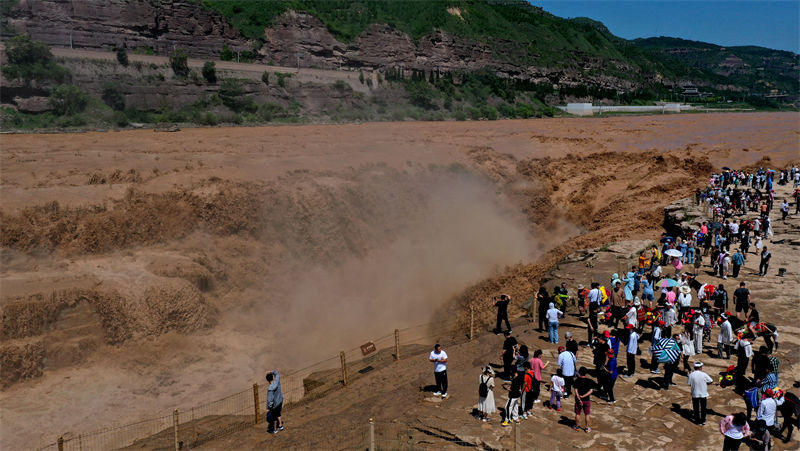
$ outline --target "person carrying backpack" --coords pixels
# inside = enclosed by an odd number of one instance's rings
[[[494,372],[492,368],[487,365],[479,376],[478,403],[479,418],[484,422],[489,422],[489,416],[496,411],[493,389],[495,385],[494,378]]]

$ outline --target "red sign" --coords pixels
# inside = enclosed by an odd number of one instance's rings
[[[360,346],[361,351],[363,356],[365,356],[372,353],[376,351],[376,347],[374,343],[373,342],[369,342],[365,344]]]

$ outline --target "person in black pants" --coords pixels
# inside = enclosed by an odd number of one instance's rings
[[[503,373],[503,379],[507,381],[511,381],[511,376],[512,368],[515,368],[514,362],[517,351],[518,341],[511,335],[511,331],[505,331],[504,334],[505,339],[503,345],[502,356],[504,372]]]
[[[673,376],[678,364],[682,359],[682,357],[680,354],[674,361],[666,362],[664,365],[664,381],[663,386],[664,390],[669,390],[669,385],[675,385],[672,380]],[[679,335],[675,334],[672,338],[677,342],[679,338]]]
[[[434,365],[434,371],[436,387],[436,392],[433,394],[437,396],[441,395],[443,399],[447,397],[448,382],[446,369],[446,365],[448,358],[447,353],[442,349],[441,345],[437,343],[434,348],[434,349],[430,354],[429,359]]]
[[[778,434],[778,435],[783,436],[784,431],[788,431],[787,435],[782,439],[784,443],[788,443],[791,439],[791,437],[794,427],[800,428],[800,417],[798,417],[796,408],[799,403],[800,405],[800,399],[794,394],[790,392],[787,392],[784,397],[785,401],[782,405],[778,407],[783,416],[783,425]]]
[[[536,300],[538,308],[538,330],[543,331],[547,330],[547,324],[546,313],[549,307],[549,303],[552,301],[545,287],[541,286],[538,293],[537,292]]]
[[[761,252],[761,256],[759,268],[759,276],[766,276],[771,258],[771,254],[768,250],[766,245]]]
[[[511,332],[511,328],[508,317],[507,308],[510,301],[510,297],[506,294],[502,294],[498,297],[493,298],[494,305],[497,309],[497,318],[495,330],[495,334],[499,334],[501,330],[501,325],[504,320],[508,330],[506,331]]]

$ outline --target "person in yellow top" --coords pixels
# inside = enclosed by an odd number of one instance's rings
[[[651,257],[653,261],[661,261],[662,257],[662,254],[657,245],[654,245],[653,249],[652,250],[652,255]]]
[[[650,265],[650,261],[645,255],[645,250],[641,251],[638,260],[638,273],[642,275],[645,271]]]

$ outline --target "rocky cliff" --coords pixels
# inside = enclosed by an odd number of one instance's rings
[[[410,36],[386,24],[371,24],[351,42],[345,43],[338,40],[318,18],[306,13],[289,10],[275,18],[272,25],[264,30],[260,58],[275,65],[330,69],[351,68],[383,69],[391,67],[429,71],[473,71],[487,66],[497,69],[501,76],[529,80],[534,82],[570,85],[589,83],[605,87],[626,90],[637,85],[626,79],[604,74],[607,63],[589,55],[570,55],[580,63],[572,69],[555,69],[536,63],[537,56],[528,53],[513,42],[495,39],[491,45],[437,30],[432,31],[415,42]],[[174,48],[184,48],[191,57],[217,59],[224,44],[233,49],[251,49],[254,43],[248,41],[218,13],[205,9],[197,3],[165,0],[20,0],[5,19],[15,30],[52,45],[108,49],[123,45],[133,49],[150,49],[159,54],[167,54]],[[637,73],[639,68],[626,66],[628,76]]]
[[[151,48],[157,53],[166,54],[175,47],[187,49],[194,57],[217,57],[225,44],[232,48],[245,47],[248,41],[218,13],[204,9],[197,2],[162,0],[20,0],[4,19],[15,30],[52,45],[88,48],[110,48],[125,45],[129,48]]]

